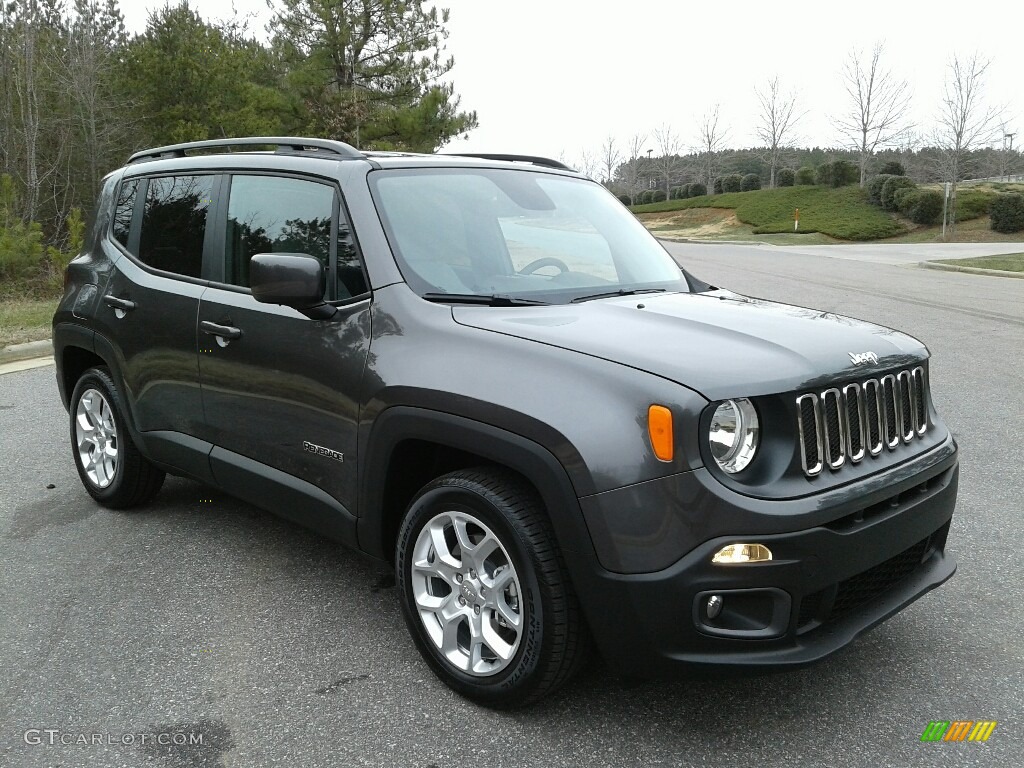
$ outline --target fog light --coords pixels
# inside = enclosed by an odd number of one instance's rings
[[[708,618],[713,620],[720,614],[723,606],[723,598],[719,595],[713,595],[707,599],[706,612]]]
[[[765,546],[761,544],[731,544],[720,549],[712,558],[713,564],[736,564],[771,561],[773,557],[771,551]]]

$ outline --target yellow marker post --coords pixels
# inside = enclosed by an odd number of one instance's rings
[[[799,227],[799,208],[796,207],[794,215],[794,231],[798,231]]]

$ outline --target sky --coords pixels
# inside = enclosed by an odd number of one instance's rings
[[[644,147],[658,153],[654,129],[670,126],[687,150],[697,146],[699,118],[718,103],[730,147],[754,147],[760,111],[755,90],[777,75],[782,90],[795,92],[800,117],[793,144],[834,148],[842,143],[831,118],[850,106],[840,78],[844,62],[854,47],[869,51],[876,42],[885,42],[884,60],[898,78],[908,80],[913,93],[912,118],[919,134],[930,135],[941,100],[950,56],[978,53],[991,62],[984,80],[986,103],[1004,108],[1008,133],[1024,127],[1024,69],[1021,52],[1024,6],[1017,2],[981,3],[860,0],[848,3],[751,1],[633,0],[627,3],[569,0],[517,0],[511,4],[488,0],[450,0],[438,5],[451,9],[446,48],[456,63],[449,76],[461,98],[461,109],[477,111],[479,127],[441,151],[529,153],[577,162],[584,152],[596,155],[609,136],[622,148],[633,135],[647,135]],[[121,0],[129,31],[142,31],[148,11],[163,6],[163,0]],[[265,0],[233,0],[238,12],[256,14],[251,27],[260,34],[270,15]],[[192,4],[207,19],[231,17],[232,0],[204,0]],[[1024,131],[1015,137],[1014,146],[1024,148]]]

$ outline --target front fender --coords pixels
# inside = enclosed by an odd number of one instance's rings
[[[584,551],[592,557],[594,552],[573,484],[559,459],[543,446],[518,434],[463,416],[412,406],[394,406],[383,411],[360,441],[361,472],[358,535],[360,549],[375,557],[390,561],[385,538],[384,501],[385,483],[392,455],[399,444],[407,440],[420,440],[475,454],[516,471],[527,479],[537,488],[548,511],[559,545],[563,551]]]

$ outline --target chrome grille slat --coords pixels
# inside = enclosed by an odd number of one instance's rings
[[[899,398],[901,422],[900,434],[904,443],[909,443],[915,436],[914,416],[916,395],[913,390],[910,371],[901,371],[896,378],[899,385]]]
[[[915,412],[915,418],[914,422],[916,434],[923,435],[927,430],[927,404],[926,397],[927,389],[925,381],[925,373],[923,367],[913,369],[912,378],[916,395]]]
[[[799,395],[796,399],[801,462],[805,475],[812,477],[821,473],[825,466],[836,472],[847,462],[858,463],[868,456],[877,457],[885,446],[892,452],[900,445],[909,443],[927,431],[928,393],[925,368],[921,366],[882,377]]]
[[[846,406],[846,417],[848,456],[852,462],[856,463],[862,460],[866,453],[864,436],[866,431],[865,427],[866,423],[864,401],[860,384],[854,383],[845,386],[842,391]]]
[[[885,446],[891,450],[895,449],[900,444],[901,420],[901,410],[898,399],[898,384],[894,375],[890,374],[881,379],[881,388],[882,392],[885,434]]]
[[[863,387],[865,395],[866,415],[868,426],[868,435],[869,439],[868,448],[870,454],[875,457],[881,452],[884,444],[883,419],[883,412],[881,392],[881,387],[879,381],[875,379],[870,379],[864,383]]]
[[[808,393],[797,398],[798,416],[798,431],[800,436],[801,458],[804,472],[809,476],[818,475],[822,470],[824,465],[821,456],[822,435],[821,422],[818,412],[818,399],[816,394]]]
[[[819,400],[823,413],[823,431],[825,448],[824,457],[830,469],[839,469],[845,462],[846,447],[845,442],[844,413],[845,409],[842,402],[842,397],[838,389],[832,389],[823,391]]]

